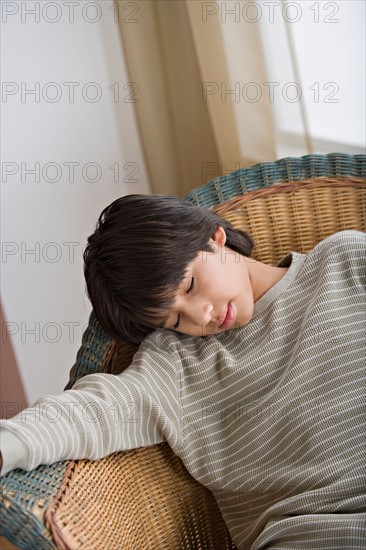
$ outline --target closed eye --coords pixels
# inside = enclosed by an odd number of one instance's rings
[[[187,294],[190,294],[193,290],[195,286],[195,279],[196,278],[192,277],[190,286],[188,290],[187,289]],[[177,320],[173,327],[173,329],[177,329],[179,327],[180,321],[180,313],[177,318]]]

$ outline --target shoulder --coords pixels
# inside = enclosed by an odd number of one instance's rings
[[[342,230],[326,238],[317,244],[313,250],[309,253],[309,255],[331,258],[343,258],[355,256],[355,258],[365,253],[366,245],[366,233],[355,230]]]
[[[346,244],[358,246],[365,246],[366,240],[366,233],[361,231],[355,230],[344,230],[335,233],[327,238],[320,242],[318,246],[324,246],[329,245],[333,246],[338,244],[342,246],[346,245]]]
[[[307,261],[305,263],[309,269],[318,274],[320,277],[339,285],[343,284],[348,285],[355,284],[364,286],[366,273],[366,233],[355,230],[346,230],[335,233],[322,241],[310,252],[306,256]]]
[[[179,364],[182,365],[192,360],[202,360],[207,354],[211,350],[217,346],[217,335],[195,336],[187,335],[166,329],[159,329],[148,335],[140,346],[139,351],[145,355],[159,357],[159,362],[164,361],[174,362],[177,368]]]
[[[152,352],[157,351],[167,353],[171,353],[179,347],[180,341],[180,334],[170,330],[166,329],[157,329],[152,332],[144,339],[139,348],[139,351],[147,351]]]
[[[184,336],[167,329],[157,329],[145,337],[134,356],[133,364],[151,369],[152,366],[170,369],[173,364],[177,365],[180,361],[180,352],[181,344],[179,336]]]

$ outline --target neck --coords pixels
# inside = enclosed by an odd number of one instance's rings
[[[248,263],[248,267],[249,275],[253,291],[254,303],[258,300],[272,288],[278,282],[279,282],[288,270],[288,268],[276,267],[265,264],[252,259]]]

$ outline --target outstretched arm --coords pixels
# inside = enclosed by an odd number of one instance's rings
[[[135,372],[131,374],[124,373],[120,375],[102,374],[87,375],[77,382],[72,389],[55,396],[47,396],[39,400],[31,407],[24,410],[13,418],[1,422],[2,475],[15,468],[31,470],[42,464],[51,464],[60,460],[88,458],[92,460],[101,458],[117,451],[135,448],[162,442],[168,437],[175,439],[175,423],[169,413],[161,407],[156,389],[150,385],[148,380]]]

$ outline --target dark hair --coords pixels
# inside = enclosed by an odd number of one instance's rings
[[[172,195],[135,195],[122,196],[105,208],[100,215],[94,233],[90,235],[83,253],[87,293],[99,323],[108,334],[118,341],[124,340],[139,343],[151,332],[166,322],[167,313],[172,306],[176,291],[184,276],[189,263],[194,260],[200,251],[213,252],[208,242],[216,227],[223,226],[227,235],[226,246],[244,256],[250,257],[254,244],[250,236],[245,232],[238,230],[211,210],[197,206]]]

